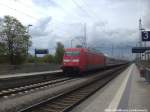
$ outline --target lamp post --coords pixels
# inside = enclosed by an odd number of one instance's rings
[[[29,44],[27,41],[27,49],[26,47],[27,51],[26,54],[28,58],[28,54]],[[33,25],[29,24],[27,27],[27,35],[29,32],[29,28]]]
[[[72,47],[72,46],[74,38],[72,39],[71,40],[71,49]]]
[[[29,33],[29,27],[34,26],[30,24],[27,26],[27,33]]]

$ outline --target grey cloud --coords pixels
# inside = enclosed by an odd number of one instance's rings
[[[37,37],[46,36],[51,32],[50,29],[48,29],[50,21],[51,21],[51,17],[46,17],[48,18],[44,18],[38,21],[38,22],[34,27],[33,25],[33,29],[32,27],[30,32],[32,36],[33,37]]]
[[[137,0],[108,0],[104,4],[102,3],[106,1],[88,0],[86,0],[87,4],[89,4],[89,9],[86,7],[82,7],[88,10],[87,11],[91,12],[90,6],[94,12],[98,13],[96,17],[100,19],[100,23],[99,21],[94,23],[93,19],[91,20],[87,19],[84,14],[84,21],[85,19],[87,23],[87,36],[88,44],[92,46],[105,47],[106,52],[111,52],[110,48],[111,48],[113,43],[115,47],[117,46],[121,46],[121,45],[125,46],[129,45],[130,46],[134,46],[138,39],[138,22],[137,23],[137,27],[135,22],[133,24],[129,24],[133,21],[137,21],[132,19],[138,19],[133,17],[137,17],[136,11],[137,13],[138,7]],[[64,46],[70,47],[70,42],[71,38],[74,38],[79,36],[83,36],[83,29],[82,25],[78,24],[79,25],[57,25],[60,23],[53,23],[59,27],[54,27],[52,33],[50,33],[50,29],[47,29],[51,26],[49,24],[50,23],[50,19],[46,18],[38,23],[35,28],[32,32],[32,35],[36,37],[40,37],[44,36],[44,39],[48,39],[46,43],[48,46],[50,48],[55,46],[57,41],[61,41],[66,45]],[[80,18],[76,18],[73,17],[69,15],[65,16],[65,19],[62,18],[62,21],[67,24],[71,23],[73,21],[83,23],[82,19],[81,19],[83,15],[83,14],[80,13],[84,13],[78,8],[76,7],[72,9],[74,10],[70,10],[71,15],[72,14],[82,15]],[[149,25],[149,16],[147,16],[145,20],[147,24],[145,25]],[[125,17],[127,17],[126,19],[120,17],[124,15],[123,11],[127,12]],[[115,29],[120,27],[125,29]],[[146,15],[150,14],[149,13],[148,10],[147,11]],[[112,26],[109,26],[111,22],[113,23]],[[145,2],[141,2],[139,3],[145,4]],[[90,24],[95,24],[92,26],[88,25]],[[103,7],[105,4],[107,8]],[[101,21],[101,20],[106,20],[105,22]],[[111,7],[116,7],[114,8],[108,8]],[[130,27],[127,30],[126,28]],[[106,15],[110,13],[110,15]],[[131,26],[135,26],[135,27],[131,27]],[[54,16],[53,21],[55,18]],[[110,5],[110,6],[108,6],[106,5]],[[135,30],[131,30],[134,29],[135,28]]]
[[[150,1],[148,0],[146,0],[146,6],[145,15],[143,17],[144,26],[149,29],[150,29]]]
[[[58,5],[52,0],[32,0],[33,2],[34,3],[39,6],[42,7],[46,7],[44,8],[51,7],[56,7]]]
[[[114,49],[114,52],[115,50],[114,56],[119,56],[122,51],[122,50],[126,52],[127,53],[131,53],[131,47],[136,45],[138,38],[138,30],[136,31],[137,30],[123,29],[115,29],[113,30],[109,30],[95,31],[95,32],[93,31],[90,37],[91,38],[89,42],[88,43],[90,47],[94,47],[103,52],[109,55],[111,55],[112,49],[112,45]]]

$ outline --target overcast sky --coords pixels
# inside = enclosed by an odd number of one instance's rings
[[[106,49],[110,49],[112,47],[120,47],[130,45],[134,45],[138,40],[138,21],[140,17],[143,23],[143,27],[146,29],[150,28],[150,0],[0,0],[0,15],[1,19],[5,15],[10,15],[15,17],[19,20],[25,25],[31,24],[33,25],[30,29],[30,33],[32,37],[33,44],[32,48],[47,48],[52,49],[56,46],[56,42],[61,41],[66,47],[70,47],[71,39],[76,38],[82,37],[84,33],[83,32],[84,24],[86,24],[87,34],[87,41],[89,46],[98,47],[102,50]],[[73,41],[74,46],[80,43],[79,39]],[[104,46],[106,48],[101,48]]]

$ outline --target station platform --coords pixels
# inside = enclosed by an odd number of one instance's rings
[[[22,77],[31,76],[38,75],[45,74],[58,73],[63,71],[61,70],[56,70],[52,71],[49,71],[39,72],[25,73],[9,74],[7,75],[0,75],[0,79],[5,79],[12,78],[16,78],[19,77],[17,78]]]
[[[140,75],[139,71],[136,65],[134,64],[132,64],[123,72],[105,86],[80,104],[81,105],[76,106],[71,112],[150,112],[150,84],[147,83],[144,78],[141,78]]]

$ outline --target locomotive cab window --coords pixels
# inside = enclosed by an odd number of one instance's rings
[[[80,52],[78,51],[66,51],[65,54],[67,56],[79,56],[80,54]]]

